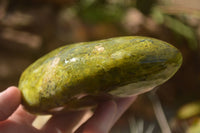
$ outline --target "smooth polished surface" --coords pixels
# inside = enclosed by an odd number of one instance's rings
[[[173,76],[182,64],[182,56],[178,49],[171,45],[163,41],[147,37],[131,36],[121,37],[89,42],[78,43],[64,46],[57,49],[40,58],[26,69],[21,76],[19,84],[19,89],[21,90],[23,98],[23,103],[26,109],[35,113],[46,113],[57,107],[67,106],[72,109],[74,105],[78,106],[85,97],[89,95],[96,96],[104,94],[109,94],[122,97],[140,94],[150,90],[155,87],[163,83]],[[87,99],[86,101],[91,102]]]

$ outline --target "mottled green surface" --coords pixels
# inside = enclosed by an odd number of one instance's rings
[[[81,96],[90,94],[95,96],[104,93],[108,93],[117,96],[128,96],[145,92],[163,83],[171,77],[179,68],[182,62],[182,57],[180,52],[173,46],[165,42],[156,39],[144,37],[134,37],[131,36],[127,37],[121,37],[91,42],[87,42],[68,45],[59,48],[40,58],[26,69],[21,76],[19,84],[19,88],[22,92],[24,105],[30,112],[47,112],[53,108],[63,106],[63,105],[72,106],[72,103],[76,103]]]

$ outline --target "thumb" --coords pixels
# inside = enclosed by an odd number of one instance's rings
[[[20,104],[21,100],[21,95],[19,90],[17,89],[19,88],[14,87],[10,87],[8,88],[4,91],[0,93],[0,121],[6,120],[17,108]]]

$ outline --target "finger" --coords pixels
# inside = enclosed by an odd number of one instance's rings
[[[42,130],[45,132],[52,133],[58,133],[62,132],[71,133],[76,125],[78,124],[81,119],[87,112],[87,110],[85,111],[77,111],[65,113],[59,114],[54,115],[46,124],[43,128]]]
[[[14,87],[10,87],[4,91],[0,93],[0,121],[6,120],[17,108],[20,104],[21,100],[21,95],[19,90],[17,89],[19,88]]]
[[[113,125],[114,125],[116,121],[120,118],[123,113],[129,108],[132,103],[136,100],[137,96],[130,96],[132,97],[117,98],[116,97],[115,101],[117,105],[117,112],[115,117],[113,121]]]
[[[31,124],[32,124],[32,123],[36,116],[30,113],[23,109],[22,105],[20,105],[14,113],[9,119],[15,121],[22,123]]]
[[[14,121],[8,120],[1,122],[0,127],[0,132],[3,133],[43,133],[41,132],[40,132],[36,129],[33,127],[29,125],[21,124],[23,123],[18,123]]]
[[[99,104],[99,105],[95,111],[94,115],[83,125],[75,132],[77,133],[108,133],[112,126],[112,123],[116,114],[117,105],[116,104],[114,101],[106,101],[106,102]]]

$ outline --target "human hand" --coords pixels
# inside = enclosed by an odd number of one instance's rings
[[[36,117],[36,115],[31,114],[25,111],[21,105],[21,95],[19,89],[15,87],[10,87],[4,91],[0,93],[0,132],[3,133],[12,133],[16,132],[21,133],[72,133],[74,130],[74,128],[83,116],[88,112],[87,110],[83,111],[70,112],[59,114],[53,115],[41,129],[36,129],[32,124],[32,123]],[[136,98],[137,97],[129,97],[127,98],[120,98],[113,100],[109,100],[105,102],[99,104],[99,105],[95,111],[91,118],[90,118],[75,131],[75,133],[107,133],[111,129],[114,124],[123,113],[131,104]]]

